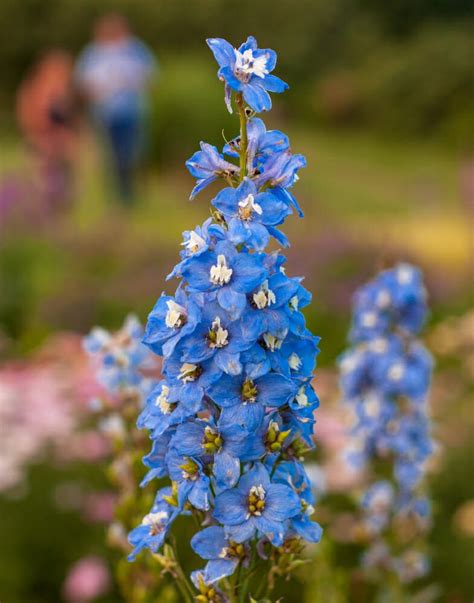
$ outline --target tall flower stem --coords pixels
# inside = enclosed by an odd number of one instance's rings
[[[238,108],[240,120],[240,180],[242,181],[247,174],[247,150],[248,144],[247,121],[247,117],[245,111],[245,105],[243,97],[241,93],[236,95],[236,103]]]

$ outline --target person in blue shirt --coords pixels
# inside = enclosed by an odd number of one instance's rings
[[[101,17],[94,25],[93,40],[81,53],[76,66],[76,82],[80,92],[90,107],[94,119],[98,124],[108,142],[119,198],[125,203],[131,202],[134,195],[134,173],[140,153],[143,137],[143,130],[146,114],[147,89],[152,76],[157,71],[157,64],[151,52],[144,43],[132,35],[125,19],[119,15],[112,14]]]

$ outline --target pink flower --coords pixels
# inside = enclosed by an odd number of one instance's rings
[[[68,603],[86,603],[104,594],[109,590],[111,581],[109,571],[103,559],[96,556],[89,556],[81,559],[71,567],[63,585],[63,596]]]

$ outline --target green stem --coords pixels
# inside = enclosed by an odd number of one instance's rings
[[[180,564],[176,551],[176,541],[173,535],[171,545],[173,559],[174,563],[175,561],[174,570],[176,574],[176,578],[175,582],[181,593],[186,603],[193,603],[194,599],[194,592],[192,587]]]
[[[248,144],[247,121],[247,117],[245,111],[245,105],[242,94],[238,93],[236,96],[236,102],[238,109],[240,120],[240,182],[247,174],[247,152]]]

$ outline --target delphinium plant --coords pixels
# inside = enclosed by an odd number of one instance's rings
[[[405,600],[407,585],[428,573],[429,564],[423,537],[429,527],[430,505],[425,489],[427,462],[433,452],[428,396],[432,367],[432,358],[418,337],[427,316],[426,292],[420,271],[408,264],[399,264],[395,268],[381,272],[376,278],[361,288],[355,295],[350,340],[351,347],[340,358],[341,387],[345,399],[353,410],[352,442],[348,457],[349,462],[366,470],[368,477],[367,487],[360,500],[361,538],[366,546],[362,561],[368,577],[373,577],[382,590],[387,590],[396,601]]]
[[[133,546],[132,561],[144,549],[149,549],[165,571],[172,573],[184,600],[201,602],[254,601],[268,597],[279,576],[287,578],[304,562],[302,555],[304,541],[319,542],[322,528],[312,519],[314,501],[310,482],[302,463],[306,451],[313,447],[314,412],[319,403],[311,382],[320,340],[308,331],[301,311],[311,300],[299,277],[288,277],[285,272],[285,257],[278,251],[266,250],[272,238],[282,247],[290,244],[278,227],[293,211],[302,215],[291,190],[306,159],[291,152],[287,136],[277,130],[268,130],[257,114],[272,108],[269,92],[283,92],[288,86],[272,73],[276,63],[276,52],[259,48],[253,36],[237,49],[221,38],[207,41],[219,65],[218,77],[225,84],[225,101],[229,111],[236,110],[240,120],[240,135],[226,143],[222,152],[205,142],[186,164],[196,181],[191,199],[216,179],[225,185],[212,200],[211,217],[193,230],[184,232],[182,258],[169,276],[182,279],[174,295],[161,294],[149,317],[143,342],[163,360],[163,377],[148,397],[137,424],[149,430],[153,448],[144,460],[150,468],[146,481],[161,477],[168,483],[158,489],[153,506],[128,537]],[[189,578],[178,561],[178,552],[189,544],[174,540],[173,524],[179,515],[195,521],[195,533],[189,545],[203,559],[201,569],[194,570]]]
[[[133,567],[125,559],[130,550],[127,535],[134,525],[136,518],[148,508],[153,500],[152,488],[139,488],[146,473],[142,458],[148,447],[148,440],[143,432],[136,427],[136,417],[156,382],[153,375],[157,368],[156,358],[142,342],[144,331],[137,317],[129,316],[120,330],[113,334],[101,328],[94,328],[84,340],[84,348],[91,357],[98,380],[103,389],[103,395],[91,401],[92,417],[97,427],[110,444],[111,463],[107,471],[109,479],[117,496],[113,523],[109,526],[108,539],[110,545],[120,551],[122,560],[117,563],[117,580],[125,600],[136,603],[155,600],[162,587],[161,580],[152,560],[144,558]]]

